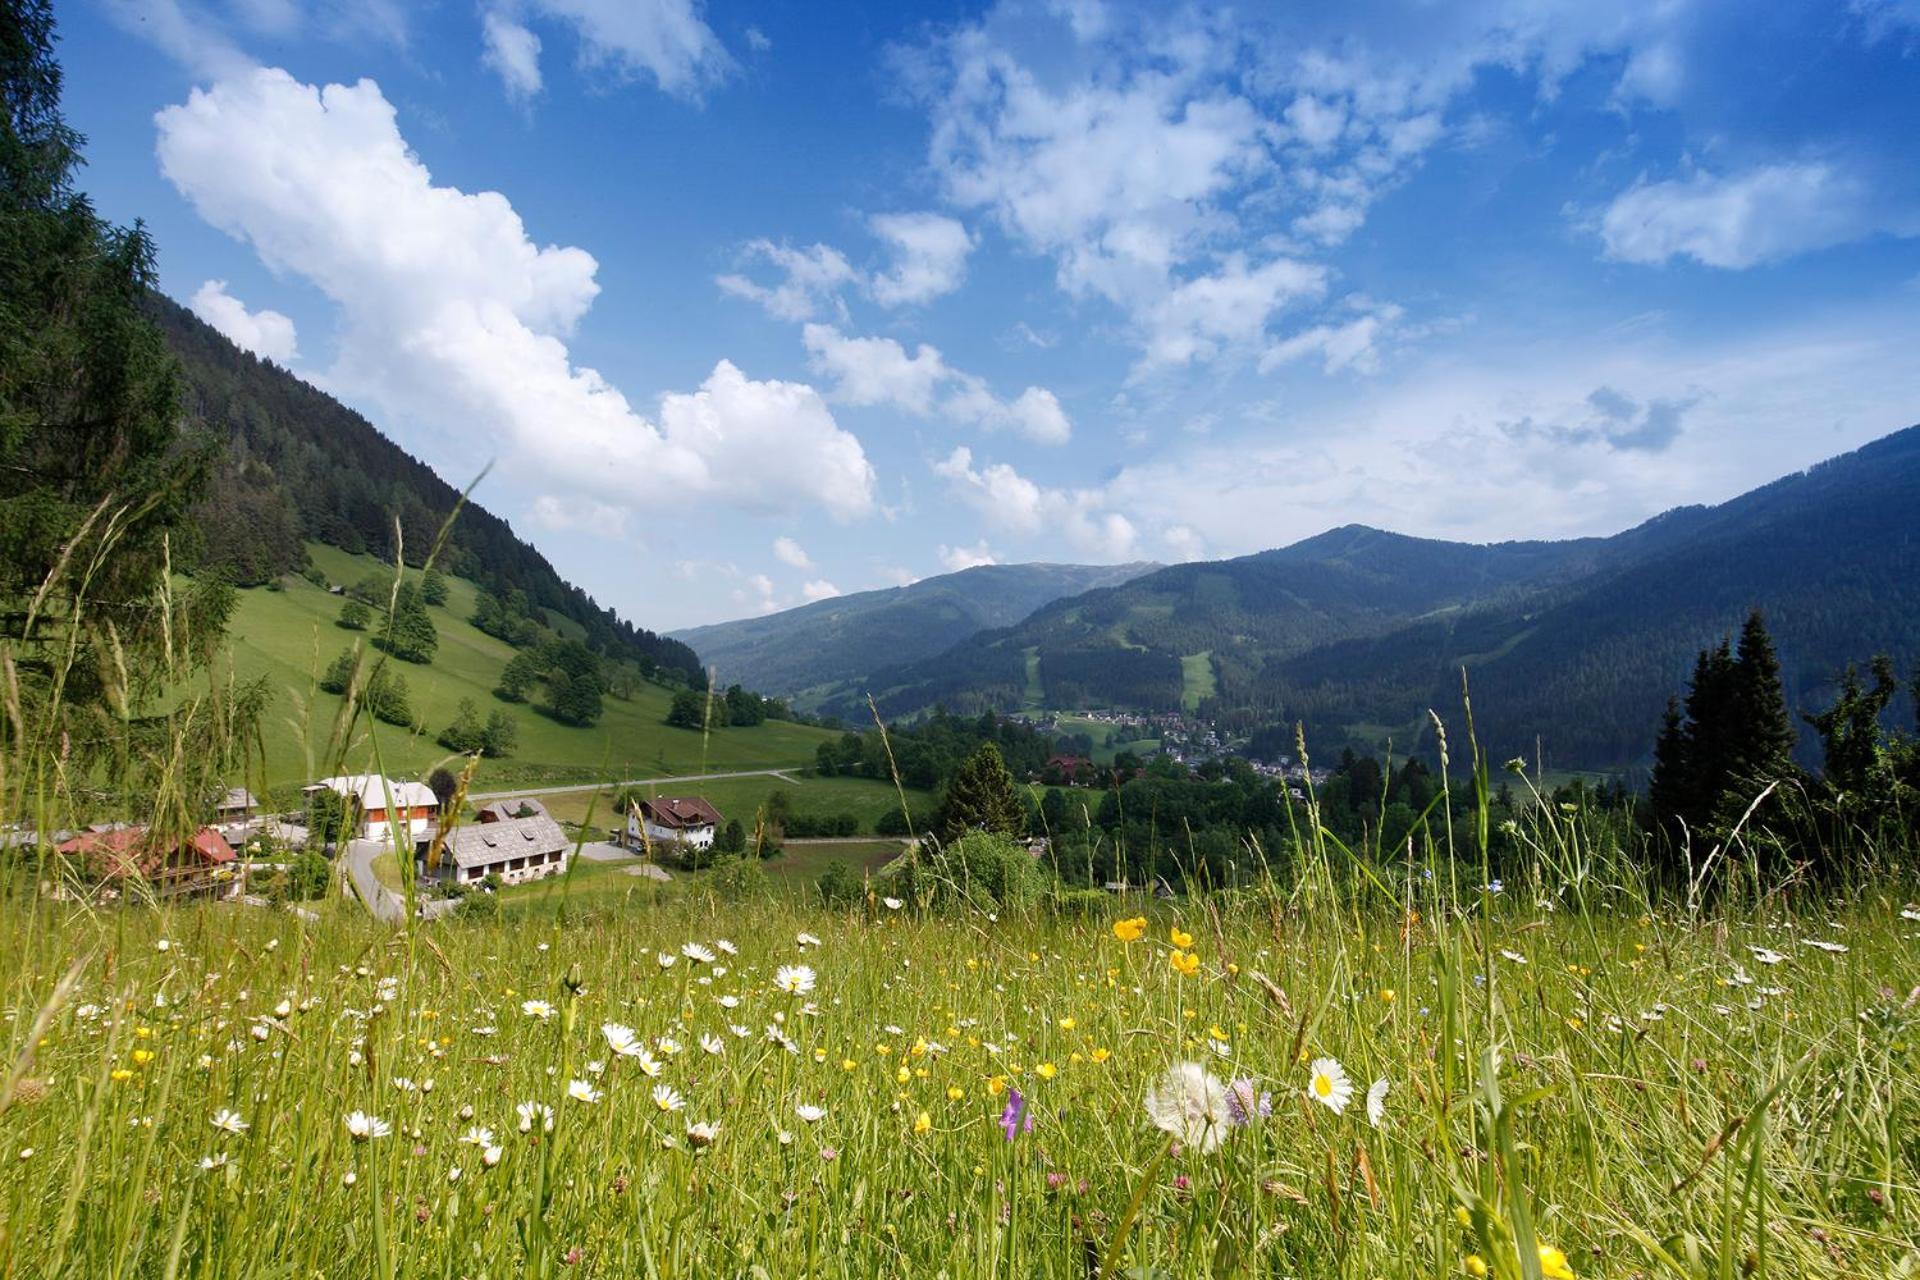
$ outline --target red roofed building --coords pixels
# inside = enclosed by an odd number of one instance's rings
[[[87,831],[56,846],[55,852],[72,860],[77,872],[103,896],[120,896],[130,884],[145,883],[157,897],[197,894],[228,897],[239,890],[235,852],[222,834],[210,827],[202,827],[192,836],[175,844],[154,835],[143,825]]]

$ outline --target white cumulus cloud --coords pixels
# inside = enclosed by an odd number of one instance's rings
[[[1134,524],[1124,515],[1106,507],[1104,495],[1094,490],[1072,490],[1042,486],[1002,462],[975,467],[971,450],[963,445],[932,467],[936,474],[947,480],[957,496],[975,509],[992,529],[1028,540],[1047,534],[1060,534],[1076,552],[1102,560],[1124,560],[1133,555],[1138,538]]]
[[[736,65],[702,15],[703,6],[694,0],[524,0],[523,13],[570,27],[579,42],[579,62],[588,69],[606,71],[625,79],[651,79],[663,92],[693,99],[731,75]],[[501,71],[510,91],[516,88],[514,75]],[[539,43],[534,40],[529,56],[538,53]]]
[[[1000,563],[984,538],[971,547],[942,545],[938,548],[937,557],[942,566],[949,572],[956,572],[975,567],[993,565]]]
[[[981,377],[950,366],[936,348],[922,342],[911,355],[897,340],[881,337],[851,337],[830,325],[810,323],[803,328],[803,341],[809,353],[809,366],[816,374],[832,380],[831,393],[836,400],[859,406],[888,405],[922,417],[938,414],[950,420],[990,431],[1009,430],[1042,444],[1063,444],[1071,437],[1071,421],[1055,395],[1046,388],[1031,386],[1010,401],[997,397]]]
[[[873,232],[889,249],[892,259],[891,269],[873,276],[868,287],[874,300],[884,306],[922,303],[958,289],[965,277],[965,263],[974,246],[973,238],[961,222],[935,212],[874,215],[868,222]]]
[[[809,603],[832,598],[842,594],[839,588],[829,581],[822,579],[806,581],[801,588],[802,597]]]
[[[294,322],[282,313],[268,309],[250,311],[243,302],[228,293],[226,280],[208,280],[195,292],[189,304],[192,311],[238,346],[258,356],[286,366],[298,356]]]
[[[1707,266],[1738,270],[1869,237],[1879,231],[1908,236],[1920,232],[1920,215],[1893,215],[1878,207],[1864,181],[1826,162],[1766,164],[1736,175],[1715,175],[1702,171],[1680,179],[1638,183],[1617,197],[1601,216],[1600,231],[1608,258],[1655,265],[1677,256],[1690,257]]]
[[[807,320],[829,303],[837,313],[846,310],[838,297],[838,290],[862,278],[842,253],[823,243],[800,249],[762,239],[750,241],[741,250],[742,265],[761,261],[773,267],[782,276],[776,284],[761,284],[742,271],[720,275],[715,281],[725,293],[757,303],[776,318],[793,321]]]
[[[498,10],[490,10],[482,16],[483,47],[482,62],[499,76],[510,97],[523,102],[540,92],[542,85],[542,75],[539,64],[541,41],[529,28]]]
[[[656,425],[596,370],[574,365],[565,341],[599,292],[594,257],[578,247],[537,246],[504,195],[438,186],[397,129],[394,110],[374,82],[313,87],[278,69],[256,68],[201,89],[157,115],[161,170],[207,221],[252,246],[271,269],[308,280],[340,307],[339,356],[328,384],[460,440],[478,456],[499,448],[554,488],[610,504],[632,503],[641,492],[707,497],[759,512],[819,507],[838,519],[864,515],[873,508],[874,473],[857,439],[838,427],[822,398],[805,384],[754,380],[723,359],[696,392],[663,396]]]
[[[775,557],[784,564],[799,570],[811,570],[814,566],[813,561],[801,545],[791,537],[782,535],[774,540],[772,547]]]

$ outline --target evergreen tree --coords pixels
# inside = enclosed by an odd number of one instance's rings
[[[49,0],[12,0],[0,14],[0,644],[10,651],[28,709],[50,695],[60,671],[60,705],[68,712],[89,711],[126,693],[155,692],[168,643],[194,637],[185,655],[197,663],[210,656],[233,600],[209,574],[176,604],[170,620],[156,590],[170,550],[178,563],[186,550],[178,538],[218,450],[211,441],[181,439],[179,370],[144,309],[155,282],[154,248],[141,226],[118,228],[102,220],[74,183],[84,141],[60,115],[61,71],[54,56],[55,24]],[[74,751],[87,749],[98,721],[92,714],[63,726]],[[122,671],[135,687],[118,690]]]
[[[342,696],[346,693],[355,671],[356,657],[351,648],[344,650],[333,659],[318,681],[319,688],[326,692]]]
[[[1682,828],[1694,833],[1725,829],[1740,818],[1767,786],[1791,776],[1794,733],[1786,708],[1777,658],[1760,614],[1755,610],[1744,624],[1737,653],[1728,637],[1698,654],[1681,716],[1678,705],[1671,701],[1656,746],[1648,805],[1655,824],[1675,836]]]
[[[1691,803],[1692,781],[1688,774],[1690,740],[1678,697],[1669,697],[1660,734],[1656,742],[1648,799],[1655,825],[1664,829],[1686,814]]]
[[[999,748],[994,742],[985,742],[961,764],[948,785],[941,817],[941,828],[949,842],[971,831],[984,831],[1007,835],[1017,835],[1023,833],[1026,814]]]
[[[1750,786],[1756,793],[1767,784],[1788,777],[1793,771],[1791,757],[1796,735],[1785,700],[1778,659],[1760,611],[1751,611],[1742,629],[1731,696],[1734,723],[1730,737],[1730,767],[1734,783]]]
[[[421,585],[421,596],[425,604],[432,606],[445,606],[448,599],[448,589],[445,576],[437,569],[428,569],[424,574]]]
[[[1823,779],[1831,789],[1858,797],[1874,792],[1883,780],[1876,777],[1884,763],[1879,720],[1899,689],[1890,658],[1880,654],[1872,661],[1873,688],[1863,688],[1857,669],[1851,663],[1846,670],[1837,699],[1826,711],[1803,717],[1820,737],[1823,750]]]
[[[406,582],[395,593],[393,607],[386,626],[377,641],[382,648],[405,661],[423,665],[432,662],[438,644],[437,631],[428,612],[419,587]]]
[[[413,718],[406,681],[386,663],[382,662],[375,665],[368,679],[364,695],[364,705],[377,719],[401,727],[413,727]]]

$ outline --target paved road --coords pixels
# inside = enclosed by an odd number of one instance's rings
[[[372,869],[373,861],[381,852],[391,852],[391,845],[381,840],[353,839],[348,841],[342,854],[348,873],[361,900],[376,919],[392,923],[403,921],[406,917],[405,900],[381,884]]]
[[[763,769],[636,779],[622,781],[525,788],[504,791],[469,794],[469,801],[479,803],[528,796],[552,795],[595,791],[605,788],[674,784],[760,777],[774,777],[793,785],[803,785],[803,780],[792,776],[790,769]]]

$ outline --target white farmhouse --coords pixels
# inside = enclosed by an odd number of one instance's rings
[[[471,884],[496,874],[507,885],[563,874],[572,844],[561,827],[535,802],[520,802],[511,806],[490,806],[480,812],[480,821],[455,828],[444,840],[437,865],[429,870],[422,854],[419,869],[435,878]],[[523,811],[527,816],[512,816]]]
[[[347,798],[350,808],[349,820],[358,839],[391,840],[396,832],[415,843],[430,838],[438,813],[439,802],[432,790],[423,783],[390,779],[379,775],[350,775],[324,779],[318,785]]]
[[[670,843],[704,851],[711,847],[723,817],[704,797],[662,797],[638,802],[629,813],[626,833],[628,847],[639,849],[658,843]]]

